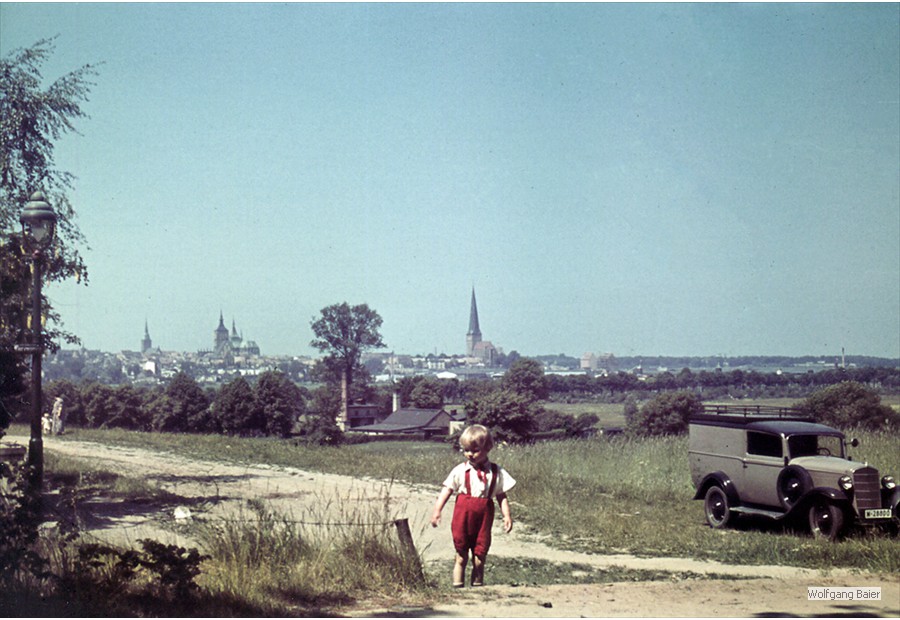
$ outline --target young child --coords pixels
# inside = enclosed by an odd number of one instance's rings
[[[470,581],[473,586],[483,586],[484,565],[491,542],[491,529],[494,518],[494,507],[492,497],[496,497],[501,511],[505,531],[509,533],[514,525],[506,493],[517,483],[503,468],[488,461],[488,455],[493,446],[490,430],[481,425],[472,425],[464,430],[459,441],[466,461],[456,466],[443,483],[443,488],[436,502],[431,520],[432,527],[437,527],[441,519],[441,512],[451,495],[458,492],[451,523],[451,528],[456,554],[453,576],[453,587],[463,587],[469,552],[473,554],[473,567]]]

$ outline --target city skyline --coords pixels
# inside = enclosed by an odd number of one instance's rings
[[[90,350],[134,350],[148,320],[151,337],[169,351],[208,349],[220,310],[235,318],[266,354],[312,355],[310,321],[333,302],[366,303],[381,315],[388,351],[464,353],[471,289],[477,290],[480,329],[500,349],[528,354],[611,352],[617,355],[730,356],[750,355],[900,357],[900,43],[896,35],[899,5],[583,4],[60,4],[0,3],[0,54],[55,36],[56,51],[44,68],[45,84],[84,64],[102,62],[78,131],[57,141],[56,167],[78,177],[69,195],[88,245],[89,286],[51,284],[44,289],[66,324]]]

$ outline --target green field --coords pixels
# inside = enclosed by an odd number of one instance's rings
[[[647,556],[664,555],[716,560],[729,563],[784,564],[820,568],[839,566],[881,571],[900,571],[900,541],[880,532],[854,533],[838,544],[825,543],[767,522],[742,522],[736,529],[712,530],[706,525],[700,501],[694,501],[688,466],[686,437],[638,439],[591,439],[543,442],[527,446],[497,446],[491,457],[509,469],[520,483],[510,497],[516,515],[556,546],[595,553],[627,552]],[[158,434],[120,431],[74,430],[67,438],[131,445],[204,458],[246,463],[259,462],[364,477],[377,470],[389,479],[437,486],[459,455],[446,443],[377,442],[333,448],[300,446],[282,440]],[[862,444],[852,452],[854,458],[876,465],[883,474],[900,475],[900,439],[894,434],[864,432],[856,433]]]

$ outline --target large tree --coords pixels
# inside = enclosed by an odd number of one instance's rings
[[[345,420],[354,371],[360,364],[362,355],[366,350],[385,347],[379,331],[383,321],[378,313],[364,304],[351,306],[346,302],[325,307],[321,311],[321,317],[313,319],[311,325],[315,338],[309,344],[325,354],[324,362],[329,369],[340,372],[342,380],[341,399],[341,416]]]
[[[303,391],[292,382],[284,373],[277,371],[267,371],[260,376],[255,388],[256,401],[265,419],[265,434],[271,436],[289,437],[295,424],[306,409]]]
[[[501,387],[511,391],[528,399],[534,401],[547,399],[549,393],[547,380],[542,365],[538,360],[521,357],[511,365],[501,380]]]
[[[241,375],[219,389],[213,403],[213,415],[222,432],[229,435],[254,436],[262,436],[265,431],[265,422],[262,411],[259,407],[253,390],[249,384]]]
[[[75,131],[74,121],[86,116],[80,105],[87,100],[92,83],[88,80],[96,73],[94,65],[85,65],[61,77],[44,88],[41,68],[54,51],[53,39],[44,39],[25,49],[16,49],[0,60],[0,399],[16,395],[25,387],[21,377],[26,371],[25,359],[14,353],[14,344],[21,341],[26,325],[30,295],[29,266],[20,235],[19,216],[31,193],[41,189],[58,215],[56,240],[43,268],[45,281],[58,281],[74,277],[86,283],[87,271],[78,249],[85,241],[75,222],[75,213],[66,193],[73,188],[74,175],[55,168],[54,145],[65,133]],[[77,342],[76,336],[61,331],[59,317],[45,298],[42,302],[47,321],[43,345],[54,351],[60,338],[72,343]]]

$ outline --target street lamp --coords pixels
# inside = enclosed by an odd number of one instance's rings
[[[32,382],[32,406],[31,433],[27,463],[29,471],[29,486],[32,491],[38,492],[42,489],[43,471],[42,410],[42,365],[41,278],[42,264],[45,252],[53,242],[57,216],[41,190],[32,194],[20,217],[25,248],[31,252],[33,271],[31,326],[32,330],[32,340],[30,350],[32,354],[31,376]]]

